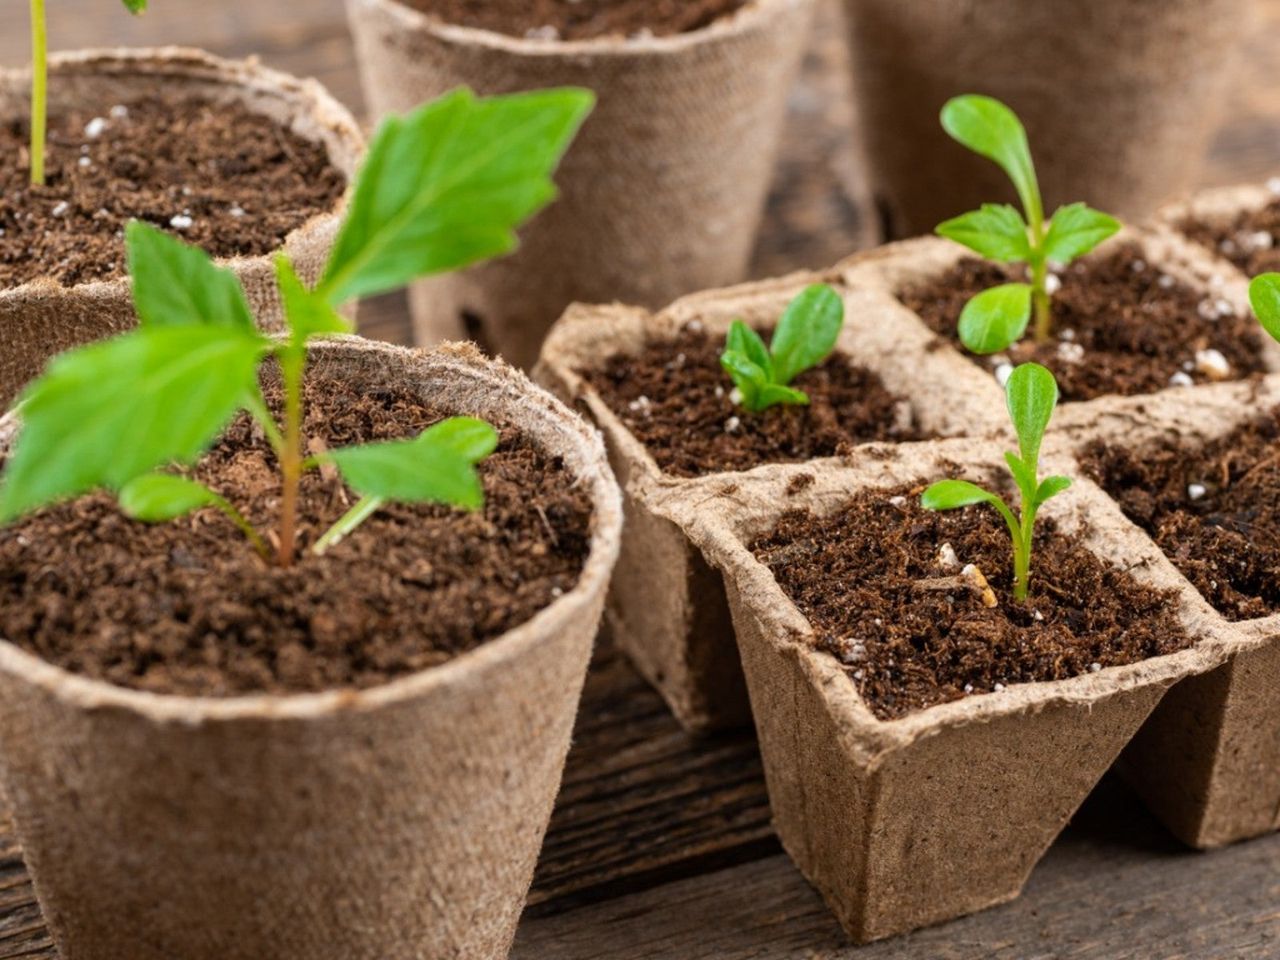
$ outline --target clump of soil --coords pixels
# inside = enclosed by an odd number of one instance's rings
[[[106,495],[92,495],[47,510],[0,532],[0,637],[75,673],[142,690],[215,697],[257,692],[283,693],[371,687],[444,662],[521,624],[576,584],[589,549],[591,511],[588,496],[559,460],[544,455],[510,425],[500,425],[501,445],[480,468],[487,497],[485,509],[473,515],[434,505],[389,505],[321,559],[307,554],[291,570],[266,565],[222,514],[207,510],[183,521],[151,526],[126,519]],[[307,391],[307,431],[332,446],[414,435],[443,415],[407,392],[390,389],[360,392],[315,367]],[[274,529],[280,492],[274,457],[258,428],[241,416],[194,471],[199,479],[228,496],[255,524]],[[304,483],[301,510],[302,546],[312,542],[355,501],[336,476],[310,473]]]
[[[1148,394],[1171,386],[1243,378],[1265,371],[1261,335],[1251,317],[1235,315],[1230,302],[1187,286],[1144,260],[1134,245],[1122,245],[1073,262],[1060,275],[1061,288],[1053,297],[1054,338],[1038,344],[1030,334],[1004,354],[992,357],[972,357],[975,363],[994,371],[1002,365],[1035,361],[1049,368],[1057,378],[1064,401],[1083,401],[1106,395]],[[967,257],[937,280],[900,292],[900,299],[941,336],[960,346],[956,323],[965,304],[975,294],[999,284],[1026,279],[1024,269]]]
[[[1131,519],[1149,533],[1175,565],[1222,615],[1234,621],[1263,617],[1280,611],[1280,408],[1243,425],[1221,439],[1199,445],[1168,441],[1136,451],[1117,444],[1093,443],[1081,457],[1082,468],[1112,495]]]
[[[546,39],[578,40],[609,36],[667,36],[699,30],[747,5],[750,0],[405,0],[413,7],[436,16],[448,23],[484,29],[519,37]]]
[[[775,530],[750,546],[813,626],[817,646],[837,657],[876,717],[887,720],[938,704],[1023,683],[1065,679],[1178,651],[1192,642],[1175,616],[1174,595],[1141,585],[1127,573],[1094,557],[1074,535],[1061,534],[1050,519],[1037,524],[1031,588],[1025,604],[1013,600],[1009,533],[993,510],[979,506],[941,514],[919,507],[919,488],[861,492],[842,511],[823,519],[803,510],[785,513]],[[967,563],[977,565],[994,589],[998,606],[989,607],[960,571]]]
[[[1280,198],[1257,210],[1240,212],[1228,221],[1212,223],[1196,220],[1189,220],[1179,224],[1179,229],[1191,239],[1224,257],[1250,277],[1263,273],[1280,270]]]
[[[909,402],[890,393],[876,373],[853,365],[846,355],[836,352],[825,363],[798,376],[791,385],[809,394],[809,406],[777,406],[753,414],[732,401],[733,383],[718,362],[724,343],[708,335],[696,320],[673,339],[653,340],[637,355],[614,355],[601,370],[583,370],[582,374],[629,429],[645,445],[661,469],[676,476],[694,477],[722,471],[743,470],[774,462],[796,462],[842,454],[858,443],[873,441],[908,441],[922,438]]]
[[[242,105],[147,97],[114,106],[99,113],[81,110],[56,114],[49,119],[45,186],[32,186],[29,181],[29,123],[25,116],[0,125],[0,287],[12,287],[44,276],[70,286],[125,275],[123,230],[129,219],[139,219],[169,231],[219,257],[266,255],[281,247],[288,234],[314,216],[332,208],[346,189],[346,177],[331,163],[323,145],[306,140]]]

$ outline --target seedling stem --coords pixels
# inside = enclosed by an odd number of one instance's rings
[[[33,185],[43,185],[45,181],[45,155],[47,100],[47,32],[44,0],[30,0],[32,52],[31,107],[30,132],[30,178]]]

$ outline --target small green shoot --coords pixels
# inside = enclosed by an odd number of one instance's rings
[[[1019,516],[1001,497],[967,481],[948,479],[933,483],[922,495],[922,506],[930,510],[950,510],[984,502],[994,507],[1005,521],[1011,536],[1014,559],[1014,596],[1019,603],[1026,599],[1029,585],[1035,519],[1039,508],[1052,497],[1066,490],[1073,481],[1063,476],[1038,477],[1038,463],[1042,439],[1058,401],[1058,388],[1054,377],[1046,368],[1034,363],[1026,363],[1015,368],[1006,385],[1007,406],[1018,437],[1019,453],[1006,452],[1005,459],[1020,494],[1021,510]]]
[[[45,163],[47,120],[47,98],[48,50],[45,0],[30,0],[30,14],[32,57],[31,102],[29,161],[30,182],[35,185],[43,185],[45,181]],[[148,0],[122,0],[128,11],[136,15],[145,12]]]
[[[1249,299],[1255,315],[1266,333],[1274,339],[1280,342],[1280,273],[1272,272],[1254,277],[1249,286]]]
[[[832,287],[824,284],[816,284],[808,287],[789,304],[780,320],[768,347],[756,331],[741,320],[733,320],[720,361],[735,384],[744,409],[750,412],[760,412],[774,405],[807,405],[810,399],[804,392],[788,386],[796,376],[822,363],[833,351],[844,321],[844,302]]]
[[[998,262],[1027,264],[1030,274],[1030,283],[1017,282],[998,285],[972,297],[962,311],[957,332],[967,349],[982,355],[1003,351],[1023,336],[1034,312],[1036,340],[1047,341],[1052,334],[1051,293],[1048,283],[1049,263],[1065,266],[1119,231],[1119,221],[1080,202],[1059,207],[1047,223],[1026,132],[1016,114],[998,99],[969,93],[946,102],[941,113],[942,126],[952,138],[976,153],[998,164],[1007,173],[1021,201],[1022,213],[1010,204],[988,204],[938,225],[936,232]]]
[[[563,89],[482,99],[460,89],[405,116],[392,116],[376,132],[353,189],[350,206],[319,284],[309,288],[283,253],[277,256],[277,283],[289,331],[270,339],[258,330],[237,276],[157,228],[135,221],[126,230],[127,256],[139,326],[136,331],[62,354],[26,389],[21,402],[22,428],[0,479],[0,522],[9,522],[52,502],[100,489],[114,492],[124,513],[145,522],[166,522],[203,508],[215,508],[231,519],[260,554],[286,568],[296,560],[299,486],[304,473],[331,464],[362,499],[311,547],[321,554],[389,501],[442,503],[473,511],[483,506],[483,488],[474,467],[496,449],[499,435],[490,424],[467,416],[446,419],[413,438],[334,449],[307,457],[303,435],[303,384],[310,342],[353,331],[337,308],[353,297],[398,287],[422,275],[454,269],[513,249],[516,228],[554,198],[551,175],[594,101],[588,90]],[[254,417],[273,447],[281,474],[280,511],[274,537],[264,535],[220,493],[168,468],[193,466],[238,412]],[[270,360],[278,367],[284,398],[280,421],[270,412],[259,383],[262,366]]]

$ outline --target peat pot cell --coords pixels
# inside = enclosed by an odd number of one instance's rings
[[[1038,344],[1030,334],[1001,355],[970,358],[999,377],[1009,366],[1033,360],[1049,368],[1058,380],[1064,402],[1085,401],[1108,395],[1150,394],[1170,387],[1244,378],[1267,371],[1262,336],[1252,318],[1238,305],[1218,292],[1196,288],[1148,259],[1133,241],[1110,244],[1054,274],[1058,288],[1053,297],[1053,338]],[[964,305],[974,295],[999,284],[1024,280],[1021,267],[1008,267],[965,256],[936,278],[907,285],[898,291],[900,299],[936,333],[962,350],[956,326]]]
[[[1016,898],[1038,860],[1175,681],[1219,667],[1225,656],[1218,636],[1229,629],[1158,552],[1087,479],[1046,503],[1037,523],[1029,593],[1023,602],[1014,597],[1009,531],[989,505],[932,513],[919,504],[927,481],[950,475],[986,482],[1001,450],[988,442],[958,439],[899,446],[893,453],[866,448],[842,464],[816,467],[806,488],[788,497],[786,477],[773,477],[687,519],[691,536],[723,575],[764,762],[775,826],[786,849],[856,942],[880,939]]]
[[[346,176],[332,164],[323,144],[310,141],[238,102],[216,103],[205,99],[172,98],[157,94],[88,108],[57,110],[49,119],[46,184],[30,185],[27,167],[28,121],[12,118],[0,128],[0,288],[14,287],[45,276],[67,286],[122,277],[125,273],[123,228],[134,217],[171,231],[219,258],[262,256],[282,247],[288,235],[314,216],[332,210],[346,189]]]
[[[1270,181],[1265,197],[1249,190],[1250,202],[1232,204],[1233,209],[1223,209],[1212,216],[1195,212],[1194,200],[1189,209],[1179,213],[1173,221],[1174,227],[1194,242],[1227,260],[1246,275],[1252,277],[1262,273],[1280,270],[1280,198],[1275,195],[1280,189],[1280,180]],[[1215,192],[1210,190],[1205,197],[1211,197]]]
[[[891,392],[878,374],[860,366],[842,352],[833,353],[824,363],[797,376],[792,385],[810,395],[808,406],[779,406],[755,413],[746,411],[735,399],[733,384],[719,362],[725,338],[712,336],[697,319],[679,329],[673,338],[651,339],[635,354],[613,354],[600,368],[581,372],[603,401],[646,448],[661,470],[674,477],[691,478],[726,471],[744,471],[768,463],[792,463],[841,455],[858,444],[875,441],[909,441],[923,438],[909,401]],[[767,330],[761,336],[769,340],[773,333]]]
[[[674,35],[700,30],[746,6],[748,0],[592,0],[466,0],[404,0],[407,4],[439,18],[446,23],[483,29],[529,39],[574,40],[621,36],[639,38]]]
[[[1199,592],[1228,620],[1238,622],[1249,640],[1222,668],[1175,686],[1125,754],[1124,766],[1149,804],[1184,842],[1197,847],[1213,847],[1274,831],[1280,824],[1280,709],[1276,704],[1274,679],[1280,672],[1280,598],[1280,457],[1280,407],[1258,415],[1236,414],[1236,426],[1218,435],[1173,440],[1157,419],[1145,428],[1126,422],[1109,438],[1088,442],[1081,452],[1081,467],[1111,494],[1132,521],[1144,529]],[[1199,424],[1221,424],[1211,411],[1199,411]],[[1217,414],[1230,418],[1233,410],[1225,406]]]

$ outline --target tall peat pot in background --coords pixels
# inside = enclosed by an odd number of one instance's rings
[[[1246,35],[1255,0],[1167,0],[1157,3],[1128,0],[1079,0],[1068,5],[1044,0],[846,0],[856,103],[861,116],[871,184],[892,236],[928,233],[942,220],[1011,192],[997,167],[951,142],[938,123],[938,113],[946,99],[969,91],[991,95],[1010,105],[1024,120],[1033,144],[1045,199],[1050,207],[1086,197],[1096,206],[1128,219],[1140,218],[1193,185],[1228,88],[1234,48]]]
[[[136,323],[125,266],[123,226],[135,216],[201,245],[238,274],[260,325],[278,329],[282,320],[270,254],[283,247],[304,280],[315,280],[332,246],[347,185],[365,146],[353,116],[318,84],[264,68],[253,61],[227,61],[190,48],[87,51],[54,55],[49,62],[49,147],[46,185],[28,185],[25,135],[16,136],[0,172],[6,185],[0,246],[4,251],[0,273],[0,406],[5,406],[56,352],[128,329]],[[25,125],[30,109],[31,71],[0,71],[0,119]]]
[[[135,690],[70,672],[7,641],[0,642],[0,764],[21,842],[45,918],[65,960],[159,960],[163,958],[390,960],[451,957],[491,960],[507,956],[559,784],[620,531],[619,495],[598,436],[563,406],[501,362],[483,360],[471,347],[446,347],[430,354],[350,339],[312,347],[312,363],[327,395],[349,395],[399,416],[416,405],[486,417],[501,431],[509,459],[491,468],[499,479],[536,451],[584,495],[592,514],[584,559],[546,606],[491,640],[441,663],[375,686],[304,693],[261,693],[221,698]],[[388,650],[362,646],[341,621],[343,608],[374,616],[356,584],[370,550],[406,561],[389,582],[413,581],[428,607],[460,584],[439,585],[455,543],[495,541],[514,555],[530,547],[515,530],[494,530],[489,515],[457,515],[393,545],[357,536],[295,570],[259,567],[263,590],[246,588],[235,601],[252,605],[251,594],[284,589],[337,632],[329,644],[350,644],[375,668]],[[316,564],[352,565],[334,581],[350,584],[328,611],[303,584],[318,575]],[[0,428],[6,448],[19,424],[12,413]],[[331,412],[314,426],[345,420]],[[100,547],[117,557],[128,547]],[[66,574],[91,582],[90,571]]]
[[[662,22],[637,31],[558,40],[554,25],[526,31],[516,13],[491,15],[484,23],[510,32],[452,24],[406,0],[347,0],[367,98],[374,113],[406,109],[462,84],[486,94],[563,85],[590,87],[600,101],[557,175],[561,198],[523,232],[521,249],[513,256],[464,273],[418,283],[411,294],[419,344],[461,335],[467,317],[473,333],[519,366],[533,365],[546,330],[570,302],[625,302],[656,308],[694,290],[737,282],[745,276],[766,197],[788,97],[810,29],[814,0],[753,0],[721,3],[726,12],[713,22],[665,36]]]

